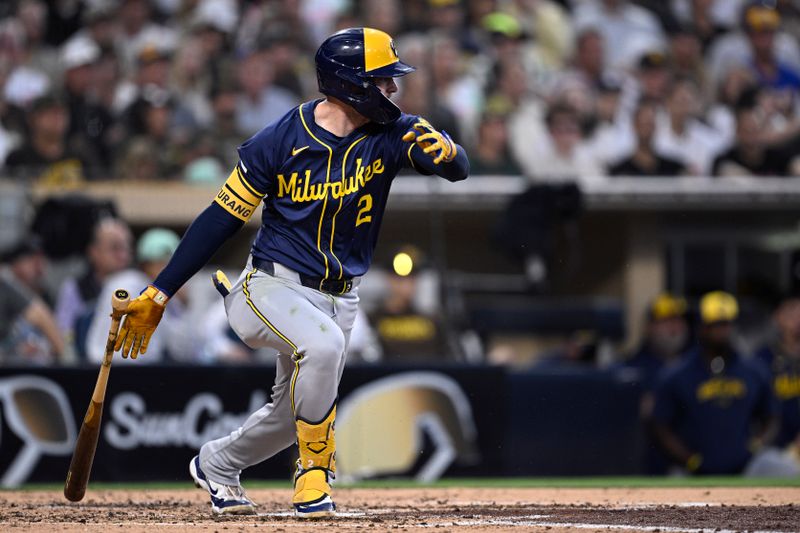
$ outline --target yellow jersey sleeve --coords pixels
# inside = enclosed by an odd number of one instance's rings
[[[265,194],[259,192],[247,182],[237,165],[232,172],[217,194],[215,201],[218,204],[229,213],[242,221],[247,222],[252,216]]]

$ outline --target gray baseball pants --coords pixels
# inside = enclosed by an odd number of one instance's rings
[[[312,423],[323,420],[335,402],[345,362],[347,344],[356,315],[358,302],[358,279],[354,280],[352,291],[342,295],[330,295],[302,285],[297,273],[279,264],[274,264],[274,276],[253,268],[249,259],[247,266],[224,301],[231,328],[251,348],[272,347],[279,351],[276,376],[270,402],[249,416],[242,426],[228,435],[204,444],[200,451],[201,466],[208,479],[231,486],[239,484],[239,474],[244,469],[267,459],[296,442],[296,417]]]

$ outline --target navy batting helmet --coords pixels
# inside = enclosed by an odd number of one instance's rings
[[[374,78],[398,77],[417,70],[399,60],[393,41],[389,35],[379,30],[368,28],[350,28],[338,32],[326,39],[319,48],[315,58],[319,89],[324,94],[338,99],[351,106],[364,116],[377,123],[384,124],[397,120],[401,113],[399,108],[381,93],[374,83]]]

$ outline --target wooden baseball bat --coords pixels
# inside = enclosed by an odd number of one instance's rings
[[[117,289],[112,296],[112,303],[111,323],[106,344],[104,357],[90,402],[77,438],[64,489],[64,494],[67,499],[74,502],[78,502],[84,497],[87,486],[98,441],[102,416],[103,406],[112,359],[121,319],[124,315],[130,299],[128,291],[121,289]]]

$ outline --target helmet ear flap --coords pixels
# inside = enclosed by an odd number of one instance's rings
[[[348,74],[340,71],[335,73],[329,73],[317,68],[318,89],[324,94],[338,98],[352,104],[366,100],[370,97],[369,87],[369,83],[363,80],[357,78],[361,83],[354,82]]]

